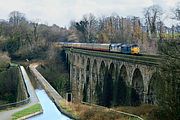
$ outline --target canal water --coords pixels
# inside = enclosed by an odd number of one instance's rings
[[[35,91],[37,95],[43,110],[43,114],[38,115],[28,119],[29,120],[70,120],[70,118],[69,118],[64,115],[58,110],[56,106],[51,100],[48,96],[46,92],[44,91],[46,90],[40,89],[36,89]]]

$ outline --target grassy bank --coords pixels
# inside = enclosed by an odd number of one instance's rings
[[[40,104],[38,104],[40,103],[36,104],[32,106],[21,111],[17,112],[12,115],[12,120],[15,120],[29,115],[37,113],[42,111],[42,108]]]

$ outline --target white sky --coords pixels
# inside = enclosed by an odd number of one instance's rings
[[[28,20],[37,21],[48,24],[49,25],[56,24],[63,27],[65,26],[69,26],[70,21],[73,20],[80,20],[84,14],[92,13],[93,14],[98,17],[98,16],[101,17],[103,15],[108,16],[112,14],[112,13],[116,13],[120,16],[138,16],[143,17],[143,9],[150,6],[154,4],[159,4],[165,11],[169,11],[169,9],[174,7],[178,1],[179,3],[180,1],[180,0],[0,0],[0,19],[4,19],[7,20],[8,18],[9,13],[15,10],[24,13],[28,19]],[[169,21],[172,22],[174,21]]]

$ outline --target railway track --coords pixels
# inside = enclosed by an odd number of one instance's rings
[[[161,61],[161,57],[160,56],[152,55],[146,55],[144,54],[138,55],[122,54],[114,52],[109,52],[95,51],[82,49],[70,48],[66,48],[64,49],[72,52],[77,53],[78,53],[91,56],[100,57],[113,59],[118,60],[120,60],[136,63],[150,65],[159,65],[159,61]]]

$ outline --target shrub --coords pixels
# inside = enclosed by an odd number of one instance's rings
[[[0,53],[0,72],[6,69],[10,66],[10,58],[7,53]]]

